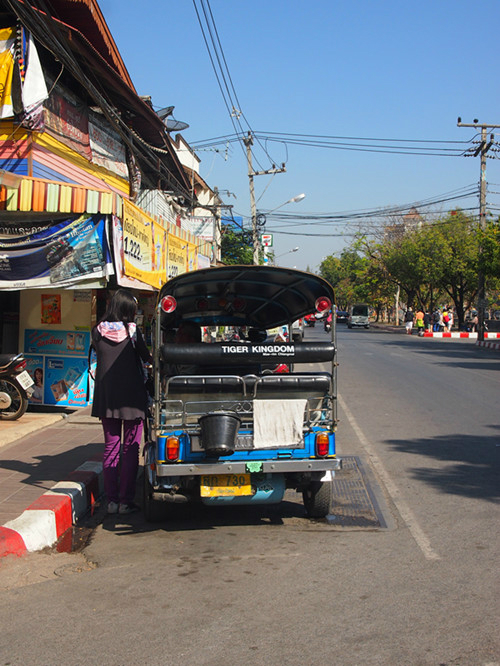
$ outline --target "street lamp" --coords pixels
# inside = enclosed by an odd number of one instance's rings
[[[282,207],[291,203],[297,203],[301,201],[306,197],[305,192],[295,196],[271,210],[266,212],[266,214],[258,214],[255,211],[255,217],[252,216],[253,226],[254,250],[254,264],[259,264],[260,243],[258,240],[258,227],[263,228],[266,221],[266,216],[272,213]]]
[[[290,203],[297,203],[301,201],[306,197],[305,193],[300,193],[302,194],[297,195],[273,209],[269,211],[267,211],[266,215],[268,215],[272,213],[282,207]]]
[[[299,250],[299,247],[295,247],[295,248],[288,250],[288,251],[274,257],[274,259],[276,259],[290,253],[293,253]]]

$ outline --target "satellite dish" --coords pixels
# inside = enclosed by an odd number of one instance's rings
[[[172,117],[164,119],[164,124],[168,132],[175,131],[181,131],[189,128],[189,124],[181,121],[176,120]]]
[[[157,110],[157,115],[163,120],[168,116],[172,114],[175,107],[173,106],[169,106],[163,108],[158,111]]]
[[[177,120],[173,118],[172,114],[175,107],[173,106],[169,106],[163,108],[156,112],[158,116],[163,122],[167,131],[169,132],[176,131],[178,132],[188,128],[189,124]]]

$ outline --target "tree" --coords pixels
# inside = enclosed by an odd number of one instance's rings
[[[332,256],[328,256],[321,262],[319,270],[320,275],[331,283],[335,287],[336,303],[339,309],[347,309],[348,305],[357,302],[367,302],[370,292],[365,276],[368,265],[367,259],[361,256],[355,247],[350,247],[343,250],[340,258]]]
[[[221,237],[221,258],[222,262],[228,265],[236,265],[238,264],[249,265],[253,264],[253,252],[252,237],[251,233],[243,229],[237,229],[228,225],[222,226]]]

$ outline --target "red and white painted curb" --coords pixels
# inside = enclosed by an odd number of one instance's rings
[[[17,518],[0,527],[0,557],[11,555],[20,556],[28,552],[33,552],[51,546],[89,510],[103,493],[103,478],[102,457],[97,457],[84,463],[69,475],[68,480],[57,483],[34,502]]]
[[[477,339],[477,332],[462,332],[464,331],[456,332],[438,332],[424,331],[424,337],[447,338],[464,338]],[[485,338],[492,339],[500,339],[500,332],[485,332]]]
[[[500,350],[500,340],[499,342],[481,341],[477,341],[476,345],[485,348]]]

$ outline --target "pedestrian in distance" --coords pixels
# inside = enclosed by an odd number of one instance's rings
[[[111,514],[128,514],[140,509],[134,503],[139,457],[139,449],[142,438],[148,398],[144,378],[143,364],[151,363],[152,358],[141,333],[134,321],[137,311],[137,301],[131,293],[119,288],[113,295],[101,320],[92,330],[92,344],[96,352],[97,360],[92,415],[100,418],[103,428],[105,444],[103,460],[104,489],[107,497],[107,511]]]
[[[452,308],[447,308],[447,318],[445,319],[444,315],[443,317],[443,321],[446,327],[446,329],[449,333],[451,331],[453,324],[454,321],[453,310]]]
[[[442,325],[442,314],[438,307],[433,314],[433,331],[435,332],[439,332],[443,329],[441,327]]]
[[[425,329],[428,333],[432,331],[432,317],[431,313],[427,310],[426,309],[424,316],[424,325]]]
[[[421,338],[424,334],[424,313],[422,309],[420,309],[416,312],[415,319],[415,324],[417,331],[417,333]]]
[[[411,307],[408,307],[408,308],[405,315],[405,322],[406,334],[411,335],[414,321],[414,315]]]

